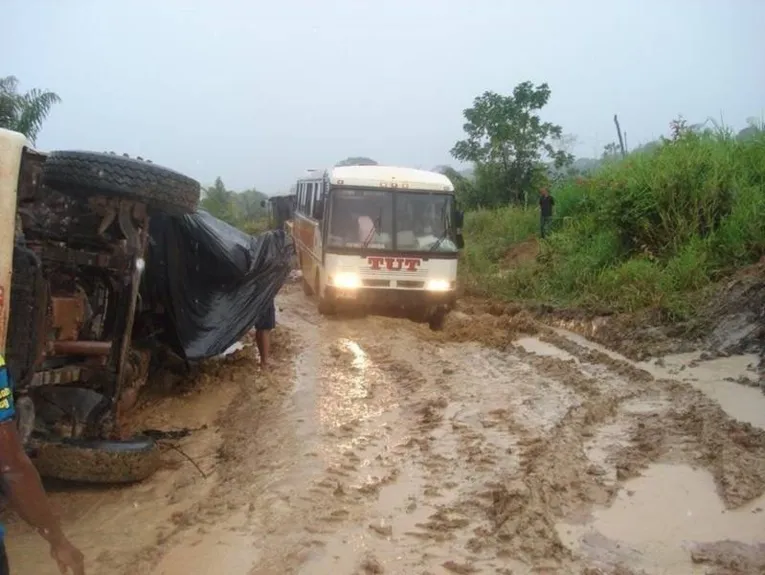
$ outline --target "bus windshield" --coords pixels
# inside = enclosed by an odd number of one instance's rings
[[[454,241],[453,216],[453,198],[452,194],[418,192],[399,192],[396,196],[396,249],[403,251],[440,251],[457,252],[457,247]]]
[[[453,212],[453,198],[452,194],[420,192],[397,192],[360,189],[336,189],[331,192],[332,205],[328,241],[328,246],[348,248],[361,248],[385,250],[457,252],[457,247],[454,241]]]
[[[331,192],[332,199],[331,216],[328,240],[330,246],[350,248],[393,249],[393,194],[389,191],[349,189],[336,189]]]

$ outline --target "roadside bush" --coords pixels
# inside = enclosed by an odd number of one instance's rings
[[[253,235],[257,235],[265,232],[269,230],[269,222],[268,218],[261,218],[257,219],[249,220],[239,223],[238,227],[243,231],[248,234]]]
[[[509,248],[533,236],[538,228],[538,218],[531,211],[513,207],[499,210],[489,210],[485,209],[468,212],[465,216],[465,233],[471,238],[462,254],[462,269],[469,272],[463,276],[463,281],[469,289],[475,292],[488,293],[490,282],[493,290],[497,289],[492,280],[500,269],[504,255]]]
[[[668,141],[649,152],[632,154],[622,161],[609,162],[589,178],[570,178],[551,190],[556,201],[555,219],[548,239],[539,241],[538,255],[526,261],[513,261],[510,266],[504,265],[505,256],[517,243],[533,241],[538,235],[539,215],[537,205],[471,212],[466,217],[466,248],[461,269],[467,288],[477,286],[499,297],[629,311],[655,306],[678,318],[693,313],[692,294],[765,255],[765,139],[762,134],[740,142],[722,132],[700,134],[688,133],[674,141]]]

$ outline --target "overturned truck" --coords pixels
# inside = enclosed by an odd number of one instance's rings
[[[283,233],[268,233],[254,239],[203,212],[196,213],[201,188],[195,180],[147,161],[113,154],[75,151],[38,152],[20,134],[0,129],[0,350],[13,380],[18,429],[23,442],[42,475],[87,482],[130,482],[145,479],[159,467],[159,450],[152,438],[129,436],[121,422],[136,401],[139,389],[146,383],[152,362],[168,349],[187,363],[218,355],[243,335],[289,274],[290,246]]]

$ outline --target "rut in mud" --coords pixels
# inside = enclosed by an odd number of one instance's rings
[[[441,334],[411,323],[375,317],[320,319],[312,303],[291,285],[280,298],[274,372],[260,374],[251,346],[212,366],[193,381],[184,382],[184,394],[161,393],[144,407],[136,427],[207,426],[175,444],[199,465],[201,472],[170,447],[164,453],[165,468],[148,482],[130,488],[53,493],[71,534],[89,556],[89,573],[174,575],[187,573],[344,575],[357,574],[581,573],[586,574],[673,573],[758,573],[765,569],[765,396],[758,390],[724,382],[710,366],[675,365],[670,357],[664,366],[632,363],[569,333],[542,326],[525,314],[468,316],[456,313]],[[13,522],[8,543],[14,565],[21,573],[55,574],[35,537]],[[723,358],[726,374],[736,358]]]

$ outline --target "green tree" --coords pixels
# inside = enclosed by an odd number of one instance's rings
[[[59,96],[55,92],[37,89],[33,89],[24,93],[18,93],[18,79],[12,75],[0,79],[0,127],[16,131],[25,134],[30,141],[34,143],[41,128],[53,105],[61,101]]]
[[[261,219],[267,217],[267,209],[260,203],[267,199],[267,195],[254,188],[240,192],[233,193],[232,198],[234,205],[237,219],[241,221],[252,221]]]
[[[617,143],[613,142],[610,142],[604,146],[602,154],[602,159],[607,160],[613,160],[621,157],[621,152],[619,147]]]
[[[480,204],[476,199],[476,191],[472,180],[466,177],[458,171],[450,166],[438,166],[435,170],[446,176],[452,183],[454,187],[457,200],[461,205],[468,205],[470,206]]]
[[[260,203],[267,199],[267,195],[254,188],[240,192],[228,190],[219,176],[212,186],[205,188],[200,206],[214,216],[248,233],[260,233],[267,228],[267,209]]]
[[[475,163],[476,170],[476,187],[482,189],[479,194],[483,205],[497,205],[509,203],[525,203],[529,193],[542,182],[540,167],[545,159],[558,169],[570,164],[574,157],[564,149],[568,142],[560,126],[541,120],[538,113],[548,102],[551,94],[549,86],[545,83],[536,86],[527,81],[516,86],[511,95],[505,96],[492,92],[486,92],[474,100],[472,107],[464,110],[465,123],[464,128],[467,138],[456,143],[450,152],[457,160]]]
[[[227,190],[221,178],[217,177],[213,185],[205,188],[201,202],[202,207],[212,215],[229,223],[233,223],[234,210],[232,192]]]

